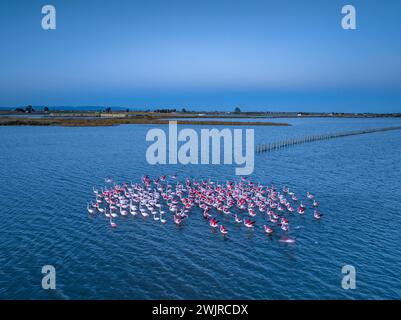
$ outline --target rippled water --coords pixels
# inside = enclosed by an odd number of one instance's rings
[[[320,211],[325,214],[321,221],[314,221],[310,214],[303,218],[297,215],[291,223],[291,234],[297,241],[295,245],[284,244],[265,236],[259,227],[253,232],[227,224],[231,231],[228,240],[210,230],[201,217],[192,216],[184,228],[176,228],[170,220],[166,225],[133,217],[120,218],[118,228],[112,230],[103,217],[89,218],[85,203],[92,198],[92,186],[102,186],[103,178],[110,175],[117,181],[138,181],[144,173],[153,176],[176,173],[178,177],[213,178],[222,181],[234,178],[234,166],[149,166],[145,158],[147,125],[128,125],[115,127],[72,128],[54,127],[0,127],[0,172],[1,186],[0,199],[2,218],[0,222],[0,298],[15,299],[118,299],[284,299],[401,298],[401,248],[401,215],[399,203],[401,196],[401,131],[382,132],[310,143],[255,156],[255,170],[251,180],[263,183],[286,184],[300,195],[312,191],[321,202]],[[293,123],[291,127],[255,127],[256,144],[304,135],[398,125],[401,121],[396,119],[285,119]],[[49,292],[41,288],[41,267],[47,264],[55,265],[57,272],[57,289]],[[343,290],[341,268],[347,264],[356,266],[356,290]]]

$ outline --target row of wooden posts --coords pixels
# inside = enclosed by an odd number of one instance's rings
[[[268,152],[299,144],[316,141],[325,140],[341,137],[356,135],[393,130],[400,130],[401,126],[394,126],[392,127],[376,128],[360,130],[353,131],[332,133],[316,135],[300,137],[301,138],[293,138],[267,144],[260,144],[256,146],[256,153]]]

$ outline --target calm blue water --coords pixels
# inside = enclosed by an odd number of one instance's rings
[[[303,218],[295,215],[290,235],[297,240],[295,245],[279,243],[277,237],[269,238],[258,228],[253,232],[227,224],[231,231],[228,240],[210,230],[201,217],[193,216],[184,228],[176,228],[170,221],[165,225],[133,217],[119,218],[117,229],[111,229],[104,217],[89,218],[85,203],[93,197],[92,186],[102,187],[105,176],[111,176],[117,181],[138,181],[145,173],[154,176],[177,173],[178,177],[213,178],[220,181],[234,178],[234,166],[152,166],[147,164],[145,157],[147,129],[154,128],[145,124],[113,127],[76,128],[52,127],[0,127],[0,172],[1,186],[0,199],[2,218],[0,222],[0,298],[9,299],[280,299],[400,299],[401,249],[401,215],[399,201],[401,197],[401,131],[383,132],[316,142],[255,156],[255,171],[251,178],[255,182],[286,184],[302,197],[309,190],[321,201],[320,210],[325,216],[317,223],[310,214]],[[256,144],[280,140],[287,137],[374,127],[401,125],[398,119],[284,119],[294,124],[290,127],[256,127],[255,132]],[[55,265],[57,272],[57,289],[49,292],[41,288],[41,267],[47,264]],[[353,265],[357,270],[355,290],[343,290],[341,268],[347,264]]]

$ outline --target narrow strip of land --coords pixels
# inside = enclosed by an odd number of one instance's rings
[[[159,125],[168,124],[170,120],[153,117],[148,117],[127,118],[86,118],[82,117],[76,118],[54,118],[50,117],[42,118],[3,117],[0,117],[0,126],[56,126],[79,127],[108,126],[112,126],[128,124],[146,124]],[[215,120],[211,121],[207,120],[203,121],[181,120],[177,120],[178,124],[189,125],[210,125],[239,126],[289,126],[290,124],[286,123],[254,121],[223,121]]]

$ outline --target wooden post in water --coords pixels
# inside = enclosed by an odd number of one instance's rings
[[[322,140],[326,140],[341,137],[370,133],[386,131],[395,130],[400,130],[401,126],[392,126],[394,127],[376,128],[368,129],[364,129],[348,132],[342,132],[322,134],[317,135],[305,136],[298,138],[285,139],[277,142],[273,142],[268,144],[256,145],[256,153],[268,152],[286,147],[293,145]]]

